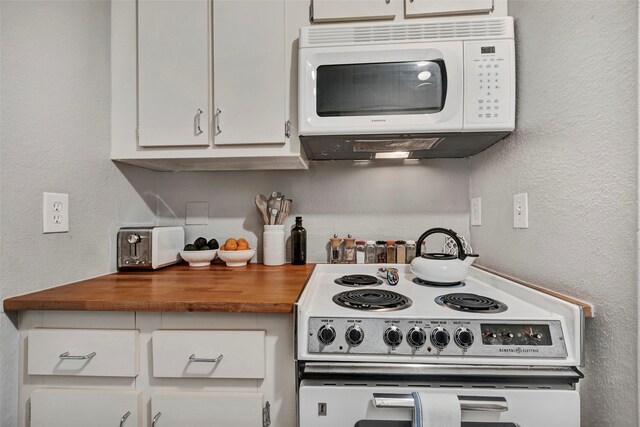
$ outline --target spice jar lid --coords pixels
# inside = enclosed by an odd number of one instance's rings
[[[366,245],[374,245],[377,243],[373,240],[368,240],[367,242],[366,240]]]
[[[359,240],[355,242],[357,246],[358,245],[365,245],[365,241]]]
[[[389,240],[385,242],[387,243],[385,244],[390,245],[395,245],[395,241],[393,240]]]
[[[416,241],[414,240],[408,240],[407,239],[406,244],[415,245],[416,243]]]
[[[398,245],[404,245],[406,242],[403,240],[397,240],[395,243]]]
[[[379,240],[375,242],[377,243],[375,244],[385,244],[385,241]]]

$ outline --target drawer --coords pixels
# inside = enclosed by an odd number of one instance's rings
[[[30,405],[31,427],[117,427],[142,427],[142,394],[138,391],[119,391],[80,389],[37,389],[31,394]]]
[[[31,375],[103,376],[120,377],[137,377],[139,370],[139,342],[137,330],[104,330],[82,329],[34,329],[29,331],[28,340],[28,347],[27,372]]]
[[[163,330],[153,332],[152,338],[153,356],[153,377],[240,378],[263,379],[265,374],[265,331],[208,331]]]

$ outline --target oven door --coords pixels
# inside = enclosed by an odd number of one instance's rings
[[[462,420],[462,427],[580,427],[580,405],[578,392],[569,387],[564,388],[534,387],[485,386],[459,384],[455,386],[432,385],[392,384],[377,384],[330,382],[319,380],[303,380],[299,389],[299,426],[304,427],[412,427],[412,402],[408,401],[411,392],[417,391],[429,394],[456,394],[461,402]]]
[[[462,132],[463,122],[463,42],[423,43],[363,46],[346,46],[326,48],[300,48],[299,67],[299,135],[342,135],[445,132]]]

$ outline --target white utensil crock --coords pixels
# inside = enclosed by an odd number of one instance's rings
[[[263,242],[263,264],[269,266],[277,266],[285,264],[285,242],[284,225],[264,225]]]

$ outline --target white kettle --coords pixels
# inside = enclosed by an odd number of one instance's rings
[[[456,285],[463,281],[467,275],[469,268],[479,255],[465,253],[464,246],[458,236],[453,230],[442,228],[433,228],[422,234],[416,243],[416,256],[411,263],[411,271],[417,278],[430,284],[445,286],[446,285]],[[455,241],[458,249],[458,255],[447,254],[443,253],[429,253],[421,254],[422,244],[427,237],[438,233],[448,235]]]

